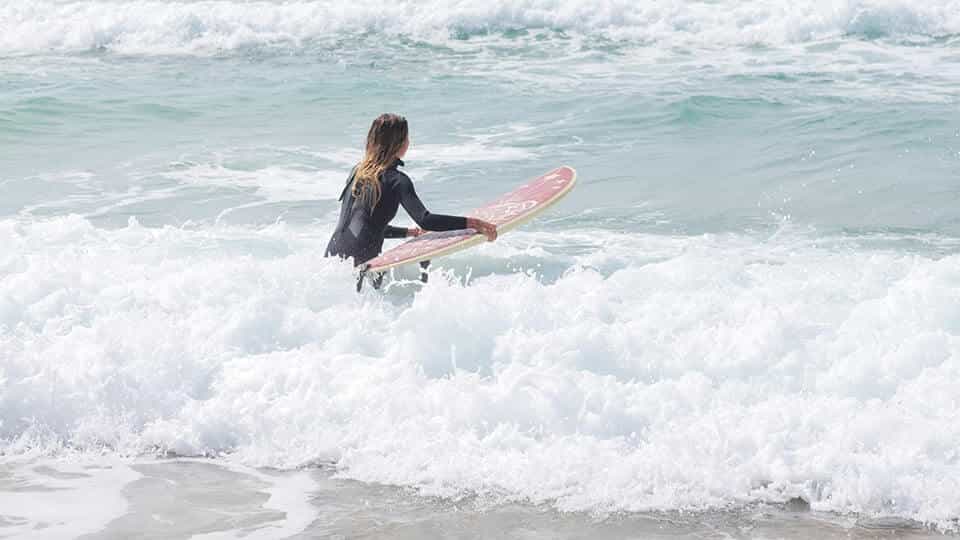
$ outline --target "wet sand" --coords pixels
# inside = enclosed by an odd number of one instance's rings
[[[412,539],[428,538],[615,539],[735,538],[916,539],[951,537],[906,520],[833,515],[809,511],[802,503],[780,506],[764,506],[724,512],[621,514],[603,516],[559,512],[549,507],[466,498],[456,501],[418,496],[408,489],[335,479],[331,470],[277,471],[247,468],[212,460],[123,461],[112,458],[101,461],[79,463],[62,460],[0,461],[0,538],[163,539],[273,538]]]

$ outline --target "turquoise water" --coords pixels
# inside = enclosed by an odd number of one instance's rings
[[[912,519],[951,530],[960,516],[960,405],[960,3],[954,0],[630,2],[547,0],[470,4],[446,0],[424,2],[29,0],[0,5],[0,259],[0,453],[13,456],[85,454],[214,456],[256,467],[331,463],[344,478],[403,486],[443,498],[471,494],[597,513],[731,508],[803,497],[818,511]],[[577,190],[542,218],[496,242],[446,259],[425,288],[400,271],[384,293],[353,294],[351,268],[321,256],[337,212],[337,197],[373,116],[398,111],[412,123],[407,169],[432,211],[462,213],[561,163],[579,170]]]
[[[367,31],[295,36],[300,43],[270,43],[270,36],[254,36],[234,47],[193,45],[209,33],[234,31],[201,4],[162,4],[181,17],[200,17],[194,40],[181,35],[183,22],[154,23],[155,41],[126,53],[123,39],[148,29],[120,27],[114,36],[68,47],[55,41],[27,48],[7,47],[4,76],[2,139],[6,150],[4,215],[81,213],[104,223],[124,224],[130,215],[151,226],[210,220],[229,208],[232,223],[267,223],[277,218],[304,224],[330,212],[344,169],[358,155],[370,119],[381,111],[400,111],[411,119],[415,139],[409,167],[438,207],[465,210],[558,163],[575,163],[588,185],[565,208],[571,216],[602,209],[609,226],[681,232],[738,231],[776,227],[785,221],[823,231],[957,234],[956,179],[960,170],[960,122],[957,104],[960,59],[955,36],[887,35],[887,28],[781,43],[662,43],[547,28],[498,30],[515,24],[491,20],[487,31],[431,39]],[[47,16],[81,18],[98,3],[69,3]],[[6,19],[27,26],[7,7]],[[257,8],[269,16],[271,3]]]

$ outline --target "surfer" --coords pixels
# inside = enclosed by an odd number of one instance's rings
[[[474,229],[492,241],[497,238],[497,227],[493,224],[476,218],[430,213],[416,194],[411,178],[397,168],[404,166],[402,159],[409,147],[408,124],[404,117],[393,114],[382,114],[374,120],[368,132],[364,157],[352,171],[340,197],[341,209],[338,223],[326,249],[326,256],[334,255],[344,258],[353,258],[355,265],[359,265],[379,255],[385,238],[416,237],[426,231],[438,231]],[[402,228],[389,225],[401,204],[419,228]]]

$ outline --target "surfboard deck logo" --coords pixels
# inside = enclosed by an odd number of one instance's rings
[[[576,182],[576,170],[567,166],[563,166],[544,174],[488,204],[469,213],[468,216],[478,218],[497,225],[498,233],[502,234],[527,221],[544,211],[562,198],[572,189]],[[414,263],[446,255],[485,241],[484,237],[472,229],[426,233],[385,252],[363,265],[366,270],[372,272],[381,272],[397,266]]]

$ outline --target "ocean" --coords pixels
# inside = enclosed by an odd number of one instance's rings
[[[960,531],[960,0],[853,0],[422,0],[0,0],[0,537],[7,538],[677,538],[918,538]],[[384,111],[406,115],[412,134],[405,168],[431,211],[459,215],[562,163],[578,169],[578,187],[539,219],[488,244],[434,262],[429,284],[417,282],[417,268],[396,270],[380,291],[355,292],[351,264],[322,256],[339,210],[337,199],[373,118]]]

